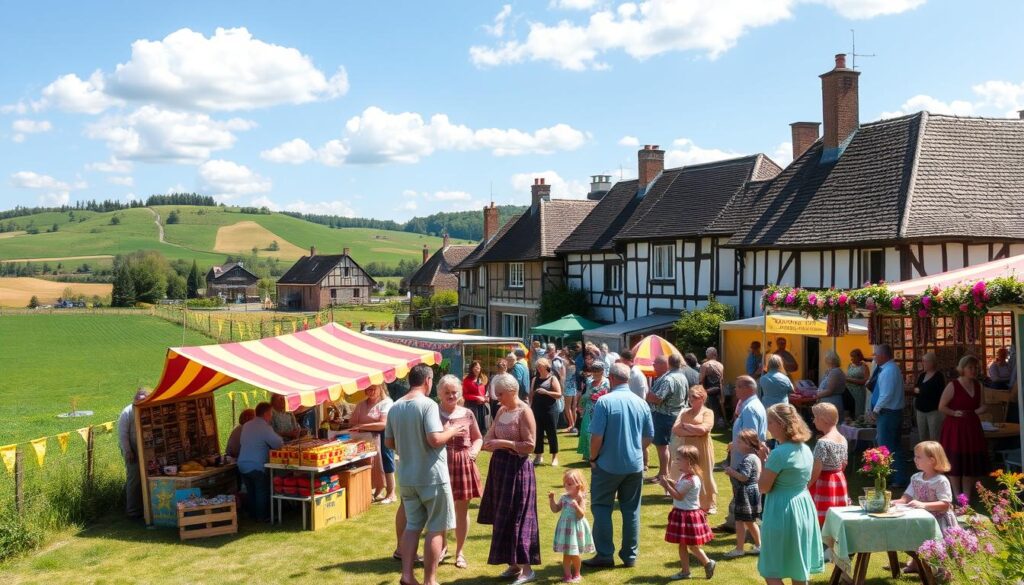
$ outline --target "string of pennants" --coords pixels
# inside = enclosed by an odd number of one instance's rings
[[[261,401],[269,401],[269,393],[265,390],[253,390],[248,392],[244,391],[237,391],[227,392],[227,396],[233,404],[238,396],[244,404],[246,408],[249,408],[251,403],[253,407]],[[250,403],[250,395],[253,401]]]
[[[52,438],[56,440],[62,454],[66,453],[70,442],[71,430],[51,437],[42,437],[28,442],[34,451],[39,468],[43,466],[46,458],[48,440]],[[6,469],[10,473],[14,473],[16,454],[18,444],[0,445],[0,456]],[[81,428],[73,431],[79,435],[87,443],[90,430],[106,433],[114,432],[115,421],[108,422]]]

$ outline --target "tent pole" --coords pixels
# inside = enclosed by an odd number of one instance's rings
[[[767,360],[766,360],[768,345],[767,322],[767,317],[769,313],[768,307],[766,305],[763,315],[762,338],[762,349],[761,347],[762,354],[761,358],[762,366],[762,373],[766,371],[767,365]]]

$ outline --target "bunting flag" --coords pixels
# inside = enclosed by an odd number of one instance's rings
[[[281,335],[281,328],[280,324],[276,323],[274,325],[274,336],[276,337]]]
[[[36,455],[38,465],[42,467],[45,460],[47,440],[46,436],[41,438],[30,441]]]
[[[260,400],[261,396],[261,392],[258,390],[253,390],[251,393],[253,400],[254,403],[258,403]]]
[[[248,395],[244,392],[239,393],[241,394],[245,407],[248,408],[250,404]]]
[[[248,333],[246,324],[244,321],[240,321],[239,324],[240,339],[245,339],[248,337]]]
[[[77,433],[82,437],[83,441],[88,442],[88,438],[91,427],[87,427],[83,428],[77,429]]]
[[[217,322],[217,334],[219,338],[222,334],[223,325],[223,321],[219,320]]]
[[[234,401],[234,392],[228,392],[227,395],[229,401],[233,403]]]
[[[319,312],[316,316],[315,324],[318,327],[322,325],[321,315]]]
[[[104,423],[101,425],[104,431],[107,432],[113,432],[114,426],[114,421],[111,421]]]
[[[66,432],[56,435],[56,438],[62,453],[66,453],[68,447],[69,441],[69,433]]]
[[[16,460],[16,453],[17,445],[8,445],[0,447],[0,457],[2,457],[4,465],[9,473],[13,474]]]

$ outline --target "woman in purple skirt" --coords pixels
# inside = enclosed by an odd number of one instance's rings
[[[508,568],[501,574],[502,578],[516,578],[512,585],[521,585],[535,580],[536,576],[531,566],[541,563],[536,498],[536,480],[530,456],[533,452],[536,439],[536,423],[530,407],[518,398],[518,382],[510,374],[498,374],[492,381],[501,406],[495,415],[484,439],[483,449],[492,452],[478,520],[481,524],[493,525],[488,563],[494,565],[507,564]]]

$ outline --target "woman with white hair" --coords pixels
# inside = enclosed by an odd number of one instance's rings
[[[469,501],[482,495],[480,475],[475,462],[482,447],[483,441],[474,412],[460,405],[462,383],[452,374],[441,377],[438,386],[438,395],[440,399],[439,412],[442,424],[446,427],[459,427],[459,432],[446,443],[447,463],[455,508],[456,526],[456,554],[455,567],[462,569],[468,566],[463,551],[469,528]]]
[[[536,477],[530,455],[534,449],[536,438],[536,424],[530,407],[518,398],[518,381],[509,374],[498,374],[492,380],[501,405],[484,439],[483,449],[492,453],[477,522],[492,526],[488,564],[496,565],[505,564],[509,566],[500,576],[504,578],[515,578],[514,585],[533,581],[536,576],[530,565],[540,564],[539,528],[536,507]]]

